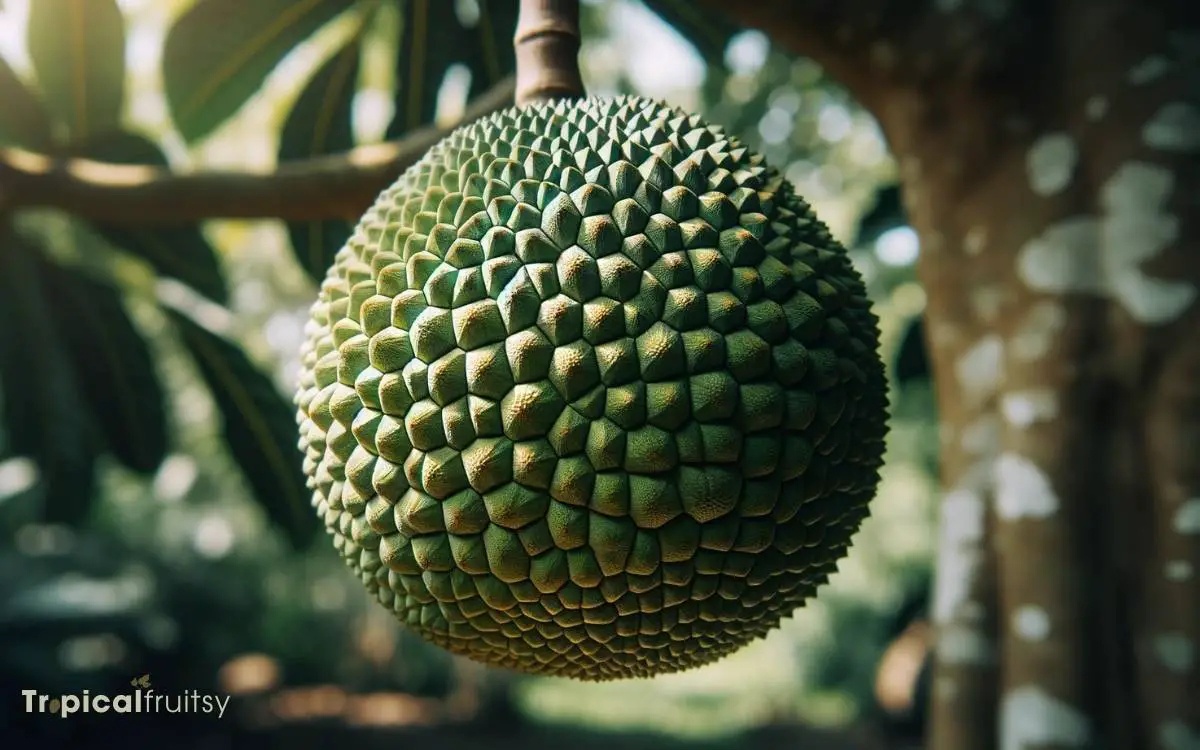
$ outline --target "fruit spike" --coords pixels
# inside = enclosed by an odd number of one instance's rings
[[[451,133],[379,196],[329,270],[311,313],[296,404],[312,500],[341,554],[374,596],[427,641],[495,667],[588,680],[646,677],[708,664],[765,635],[812,596],[845,555],[879,481],[887,404],[876,317],[845,251],[779,173],[718,127],[660,103],[625,97],[541,103],[496,113]]]

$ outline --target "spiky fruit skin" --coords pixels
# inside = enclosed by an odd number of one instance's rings
[[[429,642],[493,666],[589,680],[652,676],[710,663],[765,635],[814,594],[846,552],[877,485],[886,428],[886,397],[875,316],[844,250],[778,173],[718,128],[656,102],[622,97],[543,104],[500,112],[457,130],[380,195],[330,269],[312,311],[296,403],[313,499],[341,554],[383,605]]]

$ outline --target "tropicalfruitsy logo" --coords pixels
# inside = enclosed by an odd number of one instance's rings
[[[26,712],[56,715],[63,719],[79,714],[122,714],[193,713],[215,714],[222,719],[231,697],[204,693],[194,690],[171,694],[158,693],[152,688],[149,674],[144,674],[130,680],[132,691],[115,694],[95,694],[88,690],[84,690],[77,694],[50,695],[31,689],[22,690]]]

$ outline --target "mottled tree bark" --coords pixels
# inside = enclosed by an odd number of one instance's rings
[[[922,238],[921,277],[929,299],[926,317],[942,427],[943,509],[935,613],[938,629],[931,748],[941,750],[1080,748],[1198,750],[1200,743],[1200,385],[1200,5],[1149,0],[868,0],[862,3],[773,1],[725,9],[797,52],[815,57],[877,116],[899,162],[909,217]]]

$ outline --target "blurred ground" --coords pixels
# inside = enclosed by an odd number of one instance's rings
[[[127,744],[140,747],[166,745],[183,750],[237,750],[255,748],[290,750],[353,747],[357,750],[370,750],[400,747],[435,747],[441,750],[484,748],[491,750],[611,750],[781,750],[792,747],[807,750],[915,750],[919,745],[887,738],[882,730],[869,727],[823,730],[791,724],[768,725],[748,731],[710,739],[684,739],[664,733],[603,731],[566,724],[531,724],[521,720],[415,724],[404,726],[380,726],[370,720],[354,723],[332,719],[293,719],[263,725],[239,713],[254,714],[254,706],[234,703],[224,721],[168,716],[156,719],[69,720],[44,719],[35,726],[27,720],[5,726],[6,738],[20,748],[34,744],[86,748]],[[387,719],[410,709],[401,696],[376,696],[369,699]]]

